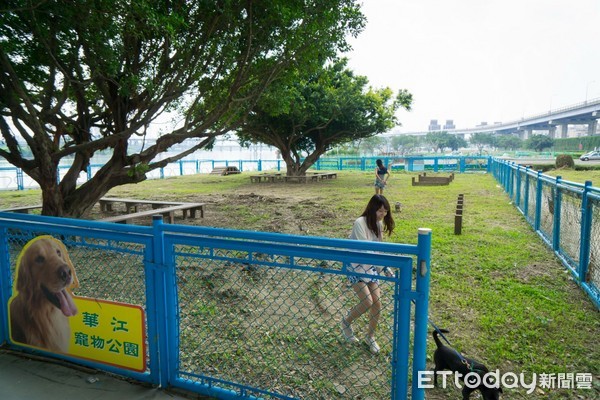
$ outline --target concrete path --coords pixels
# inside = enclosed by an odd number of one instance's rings
[[[193,395],[183,397],[180,393],[175,393],[133,383],[84,367],[73,367],[69,364],[59,361],[22,355],[14,352],[0,350],[0,400],[63,400],[67,399],[104,400],[170,400],[207,398]]]

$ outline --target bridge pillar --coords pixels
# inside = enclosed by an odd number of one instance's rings
[[[555,138],[556,134],[556,126],[550,125],[552,126],[549,126],[548,136],[553,139]]]
[[[560,135],[561,138],[567,138],[568,134],[568,124],[561,124],[560,127],[561,128]]]
[[[588,124],[588,136],[592,136],[595,135],[597,127],[597,120],[593,120],[589,123]]]

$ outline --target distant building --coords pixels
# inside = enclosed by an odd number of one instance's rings
[[[438,123],[437,119],[433,120],[431,120],[428,129],[428,131],[439,131],[441,130],[441,126]]]
[[[444,126],[443,127],[444,130],[452,130],[456,128],[453,122],[453,120],[446,120],[446,122]]]

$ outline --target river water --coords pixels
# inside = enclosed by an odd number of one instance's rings
[[[253,145],[248,148],[243,148],[233,141],[217,142],[212,151],[200,150],[184,158],[182,162],[171,163],[162,170],[151,171],[148,175],[150,179],[155,179],[168,176],[185,175],[199,173],[210,173],[215,166],[223,166],[228,165],[242,167],[245,171],[258,170],[258,161],[261,160],[262,169],[274,168],[280,158],[276,148],[264,145]],[[17,169],[4,159],[0,157],[0,190],[18,190]],[[108,159],[110,155],[97,155],[92,158],[92,174],[100,168]],[[39,188],[36,182],[27,175],[23,173],[23,188]],[[180,153],[178,152],[165,152],[158,156],[157,161]],[[87,180],[87,174],[82,172],[77,182],[82,183]],[[60,171],[62,176],[67,172],[68,164],[61,164]]]

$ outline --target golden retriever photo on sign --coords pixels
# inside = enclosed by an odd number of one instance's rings
[[[66,248],[62,242],[48,235],[34,238],[24,246],[17,261],[16,279],[13,285],[13,294],[9,302],[10,337],[13,342],[46,349],[53,352],[68,353],[71,335],[71,330],[68,318],[77,314],[77,308],[73,300],[71,289],[78,286],[78,282],[73,265],[70,259]]]

